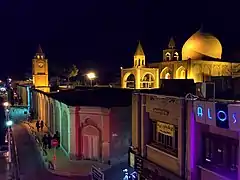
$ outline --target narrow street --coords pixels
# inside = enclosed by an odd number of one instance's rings
[[[55,175],[46,170],[42,161],[41,156],[33,140],[26,129],[21,125],[15,125],[13,129],[13,134],[15,138],[16,143],[18,152],[20,169],[21,180],[42,180],[46,179],[53,180],[88,180],[88,178],[82,177],[64,177]]]
[[[7,179],[7,162],[5,158],[6,157],[0,157],[0,179],[3,180]]]

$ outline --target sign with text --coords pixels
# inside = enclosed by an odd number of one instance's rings
[[[147,95],[146,98],[146,111],[150,113],[150,114],[154,114],[154,117],[158,119],[155,120],[159,120],[167,122],[177,122],[181,119],[182,113],[182,103],[183,101],[179,98],[170,97],[157,95]]]
[[[91,169],[92,180],[104,180],[104,174],[100,169],[93,165]]]
[[[205,124],[206,123],[205,108],[205,102],[203,101],[194,101],[194,111],[196,123],[197,122]]]
[[[195,101],[194,104],[194,111],[196,122],[207,124],[212,126],[216,126],[221,128],[228,129],[229,127],[229,119],[227,103],[219,102],[198,101]]]
[[[216,126],[222,128],[227,129],[229,128],[228,113],[228,104],[224,103],[217,103],[215,104],[216,122]]]
[[[157,132],[164,134],[168,136],[174,137],[172,136],[174,136],[174,133],[175,129],[173,125],[165,123],[159,122],[157,122]]]
[[[206,124],[214,126],[216,126],[216,119],[215,106],[215,102],[205,102],[204,106],[205,110],[204,111]]]
[[[233,130],[234,131],[240,131],[240,104],[229,104],[228,107],[228,111],[229,125],[229,129]]]

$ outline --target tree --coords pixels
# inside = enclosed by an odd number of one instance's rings
[[[79,70],[76,66],[76,65],[73,64],[67,71],[67,79],[68,85],[69,87],[70,79],[70,78],[75,77],[78,75]]]

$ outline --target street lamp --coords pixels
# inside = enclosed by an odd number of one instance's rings
[[[96,74],[94,72],[90,72],[86,74],[89,80],[90,80],[91,86],[92,88],[92,82],[95,78],[96,80]]]
[[[9,102],[5,102],[2,104],[6,107],[7,107],[11,104]]]

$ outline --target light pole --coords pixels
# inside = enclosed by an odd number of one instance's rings
[[[86,74],[88,79],[90,80],[91,88],[93,84],[92,83],[93,80],[96,79],[96,74],[94,72],[90,72]]]

